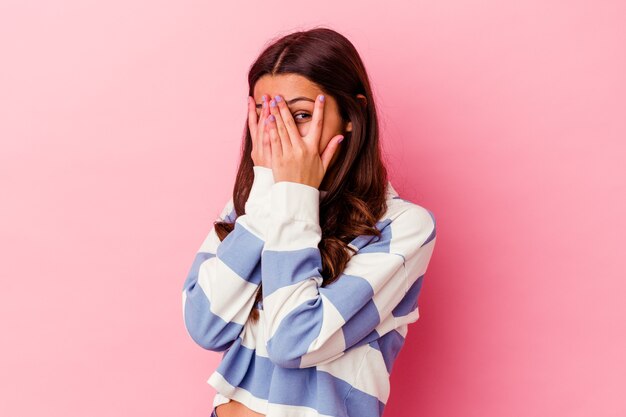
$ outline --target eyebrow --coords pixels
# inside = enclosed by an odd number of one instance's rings
[[[315,103],[315,100],[312,99],[307,97],[301,96],[299,96],[285,102],[287,103],[285,104],[290,105],[298,101],[309,101]],[[255,108],[262,108],[262,103],[260,104],[256,104]]]

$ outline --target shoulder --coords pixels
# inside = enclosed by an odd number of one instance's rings
[[[234,207],[234,201],[232,195],[231,195],[223,206],[218,217],[214,220],[219,221],[225,221],[231,223],[233,223],[236,219],[238,217]]]
[[[378,223],[379,228],[383,234],[382,241],[386,241],[389,245],[389,252],[396,253],[405,256],[409,255],[418,249],[434,240],[436,236],[436,222],[434,213],[426,207],[403,197],[393,187],[388,181],[387,198],[387,210]]]

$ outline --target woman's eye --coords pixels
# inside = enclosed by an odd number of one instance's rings
[[[307,120],[306,117],[311,117],[311,115],[307,113],[303,112],[294,115],[294,120],[299,121]],[[304,118],[298,118],[298,116],[307,116]]]

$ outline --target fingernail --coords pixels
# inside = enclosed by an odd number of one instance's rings
[[[266,97],[264,94],[262,97],[262,101],[265,102],[266,101]]]
[[[268,121],[273,122],[275,119],[274,115],[272,113],[267,119]]]
[[[320,95],[319,100],[322,102],[324,102],[325,98],[324,95]]]
[[[282,101],[282,99],[280,95],[276,95],[275,98],[276,102],[278,102]]]
[[[271,100],[270,102],[270,106],[272,107],[276,107],[276,102],[275,100]]]
[[[342,136],[338,139],[337,143],[339,143],[343,141],[344,137]]]
[[[266,108],[267,107],[267,103],[264,99],[262,106],[264,108]]]

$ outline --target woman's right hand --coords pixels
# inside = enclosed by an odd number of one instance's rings
[[[269,135],[264,134],[264,123],[270,113],[269,106],[269,98],[265,93],[262,97],[263,102],[263,106],[259,115],[257,115],[256,104],[254,98],[248,95],[248,126],[250,131],[252,142],[252,148],[251,157],[255,166],[263,166],[271,169],[271,148]]]

